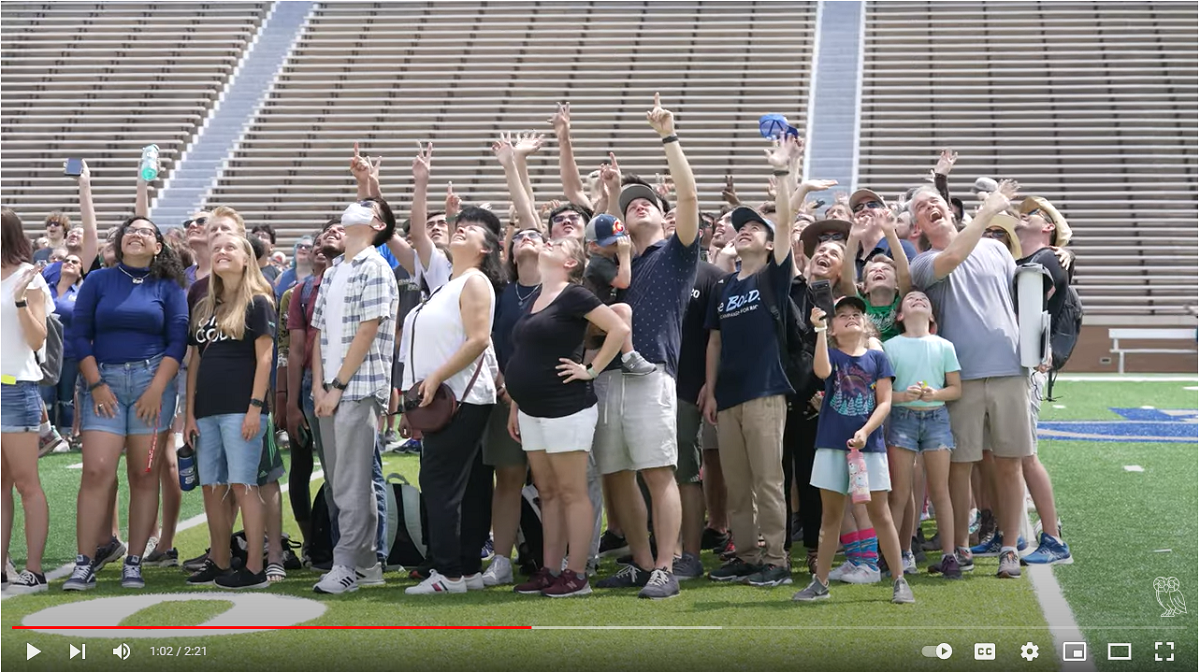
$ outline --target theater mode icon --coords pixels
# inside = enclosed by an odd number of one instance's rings
[[[1132,643],[1109,643],[1107,646],[1107,659],[1111,661],[1128,661],[1132,660]]]

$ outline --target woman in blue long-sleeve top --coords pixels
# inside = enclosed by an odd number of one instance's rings
[[[90,273],[78,292],[72,322],[67,334],[79,359],[81,428],[83,437],[83,476],[78,500],[77,525],[78,555],[73,573],[64,585],[64,590],[86,590],[95,586],[96,548],[109,538],[106,517],[120,454],[125,451],[130,492],[128,546],[121,582],[123,588],[142,588],[141,556],[156,524],[159,493],[159,470],[165,452],[171,449],[167,439],[174,415],[177,396],[175,377],[186,350],[188,314],[182,265],[155,225],[144,217],[132,217],[119,226],[114,246],[118,265]]]

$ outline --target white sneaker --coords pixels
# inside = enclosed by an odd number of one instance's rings
[[[514,583],[514,579],[511,560],[507,557],[496,555],[486,571],[483,572],[482,577],[483,585],[489,587],[500,585],[505,585]]]
[[[486,586],[484,582],[482,572],[469,575],[464,575],[462,578],[465,583],[468,590],[484,590]]]
[[[385,585],[382,565],[377,563],[368,568],[357,568],[355,571],[357,582],[359,586],[378,586]]]
[[[903,573],[905,574],[914,575],[918,573],[917,563],[915,559],[915,554],[911,552],[903,553]]]
[[[839,579],[843,582],[853,584],[871,584],[880,582],[882,578],[880,570],[864,564],[856,566],[853,570],[846,573]]]
[[[857,566],[851,561],[848,560],[840,566],[830,571],[828,578],[829,581],[841,581],[846,574],[854,570]]]
[[[439,574],[436,570],[432,570],[429,578],[414,586],[405,589],[405,593],[411,595],[458,594],[467,593],[467,582],[461,578],[455,582]]]
[[[355,570],[349,567],[338,565],[334,565],[329,573],[324,575],[318,583],[314,585],[314,592],[326,594],[339,594],[357,591],[359,586]]]
[[[143,558],[152,554],[156,550],[159,540],[157,536],[153,536],[148,539],[145,550],[142,555]]]

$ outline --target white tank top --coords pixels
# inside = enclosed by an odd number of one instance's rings
[[[422,305],[412,311],[406,318],[403,330],[413,339],[411,344],[412,356],[405,363],[403,386],[405,390],[431,374],[457,352],[466,340],[460,305],[461,294],[468,278],[480,271],[472,270],[448,282],[439,289]],[[469,395],[462,397],[479,361],[477,360],[445,381],[460,402],[483,405],[496,403],[495,378],[498,372],[498,365],[491,341],[480,358],[483,362],[482,369]],[[489,281],[488,330],[490,334],[495,305],[495,293]]]

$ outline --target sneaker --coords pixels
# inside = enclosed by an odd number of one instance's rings
[[[147,554],[141,563],[145,566],[166,567],[175,567],[179,566],[178,551],[174,548],[164,550],[156,548],[153,552]]]
[[[142,576],[141,558],[136,556],[128,556],[123,563],[122,571],[121,588],[140,589],[145,588],[145,582]]]
[[[95,588],[96,584],[95,570],[91,560],[87,556],[77,555],[75,565],[72,574],[63,584],[63,590],[68,591],[83,591]]]
[[[990,536],[987,541],[970,549],[973,556],[984,557],[999,557],[1003,544],[1003,536],[998,530],[995,534]],[[1019,553],[1025,551],[1028,547],[1025,538],[1019,535],[1017,543],[1017,549]]]
[[[148,540],[145,548],[142,554],[143,559],[147,556],[153,553],[157,548],[159,543],[159,539],[155,536],[151,536]]]
[[[468,588],[465,580],[461,578],[457,580],[451,580],[441,575],[435,570],[431,570],[429,577],[417,585],[406,588],[405,593],[411,595],[463,594],[467,592]]]
[[[736,557],[736,547],[731,537],[724,546],[716,548],[712,551],[716,555],[724,562],[730,561]]]
[[[690,580],[704,576],[704,568],[698,556],[685,552],[681,557],[674,559],[672,572],[678,580]]]
[[[378,586],[385,585],[383,566],[379,563],[377,563],[368,568],[356,568],[355,572],[357,582],[359,586]]]
[[[941,562],[929,566],[928,571],[931,574],[939,574],[948,579],[962,579],[962,572],[956,555],[943,555]]]
[[[899,578],[894,581],[893,588],[893,595],[892,602],[898,604],[911,604],[915,603],[915,599],[911,589],[907,582],[904,578]]]
[[[589,559],[586,568],[586,573],[589,578],[596,577],[598,573],[599,563],[599,558],[597,557]]]
[[[828,581],[841,581],[843,576],[855,570],[857,566],[853,561],[847,560],[846,562],[831,571],[828,576]]]
[[[941,549],[940,536],[940,532],[934,534],[931,538],[925,541],[921,544],[921,548],[926,551],[938,551]]]
[[[729,532],[722,532],[710,527],[705,527],[702,533],[701,546],[701,550],[713,550],[724,546],[730,540],[731,536]]]
[[[911,547],[914,551],[910,550],[909,555],[913,557],[914,563],[924,563],[927,559],[925,552],[920,543],[917,542],[916,537],[914,537]],[[906,573],[909,573],[906,566]]]
[[[97,547],[95,555],[95,571],[98,572],[103,569],[106,565],[119,559],[124,555],[127,549],[126,545],[120,541],[117,537],[112,537],[108,543],[102,546]]]
[[[616,534],[610,530],[606,530],[600,539],[599,554],[601,558],[612,557],[619,557],[628,554],[630,550],[629,546],[624,536]]]
[[[482,579],[484,586],[490,587],[500,585],[512,584],[514,579],[511,560],[506,557],[496,555],[487,569],[483,572]]]
[[[419,439],[409,439],[400,446],[396,451],[397,453],[404,454],[420,454],[423,445]]]
[[[182,562],[181,565],[184,570],[192,573],[202,571],[209,559],[208,554],[208,548],[206,551],[200,555]]]
[[[192,574],[185,582],[189,585],[194,586],[213,585],[218,577],[230,573],[231,569],[227,568],[219,568],[213,561],[206,559],[200,570]]]
[[[19,574],[16,570],[11,558],[5,562],[5,565],[3,575],[6,581],[10,582],[15,580]]]
[[[531,576],[529,580],[514,587],[513,592],[526,595],[539,594],[546,589],[553,585],[557,581],[557,577],[553,576],[547,568],[544,567],[539,569]]]
[[[69,444],[61,435],[56,428],[52,426],[47,433],[39,435],[38,454],[39,458],[51,453],[69,452]]]
[[[621,357],[621,368],[623,375],[644,376],[652,374],[657,370],[656,365],[649,362],[639,353],[635,350]]]
[[[817,572],[818,555],[816,551],[809,550],[806,555],[806,564],[808,571],[811,575],[815,576]]]
[[[1011,551],[1006,551],[1000,555],[997,577],[1002,578],[1019,578],[1021,574],[1020,563],[1016,554]]]
[[[842,575],[840,579],[842,582],[859,585],[873,584],[882,581],[882,575],[880,569],[876,566],[868,564],[856,565],[854,569]]]
[[[552,585],[541,591],[542,595],[554,598],[570,597],[587,595],[593,592],[586,575],[582,579],[573,572],[562,572]]]
[[[482,572],[478,572],[473,574],[463,576],[462,579],[465,583],[468,591],[477,591],[484,590],[486,587],[483,581]]]
[[[816,576],[813,577],[809,585],[804,589],[794,594],[792,598],[793,601],[808,602],[819,600],[828,599],[830,595],[829,584],[822,584]]]
[[[480,554],[481,560],[488,561],[494,556],[494,543],[493,539],[490,535],[482,548]]]
[[[1034,538],[1041,539],[1042,534],[1044,531],[1042,522],[1039,518],[1034,525]],[[1063,535],[1063,528],[1061,518],[1057,522],[1057,530],[1056,535],[1060,540]]]
[[[975,567],[973,560],[973,556],[967,549],[956,549],[955,554],[955,558],[962,572],[970,572],[974,571]]]
[[[382,438],[385,446],[385,450],[389,452],[396,452],[404,443],[395,430],[389,429]]]
[[[790,513],[790,525],[792,532],[791,539],[793,543],[803,543],[803,524],[799,513]]]
[[[651,572],[640,568],[635,565],[628,565],[623,567],[614,575],[600,581],[596,584],[596,588],[630,588],[635,587],[640,588],[646,585],[650,577]]]
[[[81,441],[74,439],[64,439],[64,441],[53,447],[51,451],[52,454],[64,454],[73,452],[77,452],[81,450]]]
[[[409,572],[409,577],[414,580],[423,581],[430,577],[434,567],[433,563],[432,554],[430,556],[414,569]]]
[[[1026,564],[1051,565],[1064,564],[1073,564],[1073,559],[1067,544],[1044,533],[1040,537],[1039,547],[1032,553],[1023,558],[1022,562]]]
[[[918,573],[918,569],[917,566],[918,560],[912,551],[903,553],[903,574],[914,575]]]
[[[757,572],[749,576],[746,581],[749,585],[760,587],[776,587],[782,585],[788,585],[792,584],[791,572],[788,568],[771,564],[765,564]]]
[[[717,569],[709,573],[709,578],[714,581],[721,582],[741,582],[759,571],[759,567],[735,557],[734,559],[727,562]]]
[[[44,574],[37,574],[25,569],[11,582],[6,583],[7,587],[7,592],[11,594],[29,594],[39,592],[44,592],[48,590],[48,585]]]
[[[326,574],[314,586],[314,592],[325,594],[340,594],[357,591],[359,587],[356,573],[352,568],[341,565],[334,565],[332,569]]]
[[[638,594],[638,598],[657,600],[671,598],[678,596],[680,592],[678,580],[670,571],[662,568],[656,568],[651,572],[645,585]]]
[[[230,590],[261,589],[270,586],[265,570],[254,573],[243,567],[235,571],[219,575],[215,580],[215,585],[221,588]]]

